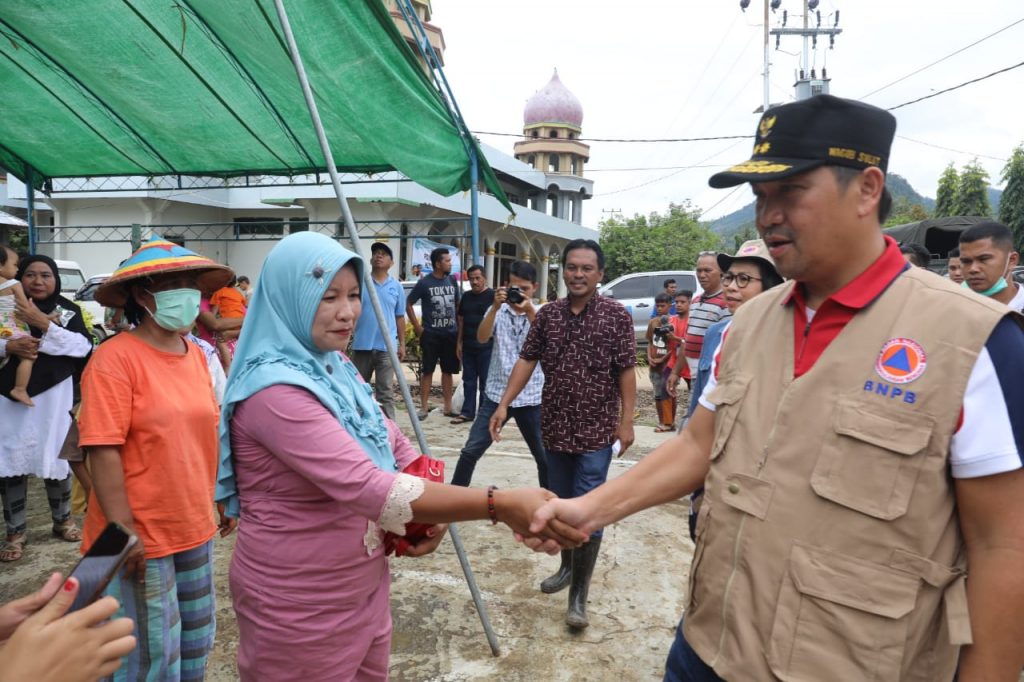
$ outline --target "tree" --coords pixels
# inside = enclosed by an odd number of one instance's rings
[[[758,235],[755,229],[752,225],[748,225],[741,231],[733,236],[734,244],[733,252],[738,251],[744,242],[751,240],[758,239]]]
[[[921,221],[930,217],[927,208],[921,204],[913,202],[908,198],[901,196],[894,199],[893,206],[889,216],[884,227],[888,227]]]
[[[999,221],[1006,225],[1013,231],[1017,250],[1024,250],[1024,143],[1015,148],[1002,172],[1002,181],[1006,183],[999,205]]]
[[[957,190],[954,215],[967,216],[992,216],[991,208],[988,197],[989,175],[975,158],[973,161],[964,166],[960,174],[960,180]]]
[[[670,203],[667,213],[652,213],[647,216],[637,214],[628,219],[614,217],[600,222],[600,243],[605,254],[605,280],[609,281],[623,274],[653,270],[693,269],[700,251],[717,249],[719,242],[718,236],[699,223],[700,212],[687,201],[681,204]]]
[[[955,209],[957,201],[957,193],[960,183],[960,177],[953,164],[954,163],[950,163],[939,178],[934,213],[935,217],[945,217],[956,215]]]

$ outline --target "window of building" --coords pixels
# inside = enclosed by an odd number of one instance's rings
[[[536,166],[536,157],[535,155],[531,155],[527,157],[527,162],[531,167],[535,168]]]
[[[558,131],[556,130],[553,130],[549,131],[549,137],[552,138],[557,138],[558,136]]]
[[[298,232],[309,231],[309,219],[306,217],[293,217],[289,219],[289,233],[293,234]]]
[[[531,137],[534,138],[538,138],[539,134],[537,130],[533,130],[531,134]]]
[[[572,157],[570,162],[570,166],[571,174],[578,175],[578,171],[579,167],[578,164],[578,160],[576,157]]]
[[[559,172],[559,159],[557,155],[551,154],[548,158],[549,161],[548,166],[548,172],[555,173]]]
[[[280,218],[258,217],[240,217],[233,220],[236,235],[259,236],[283,236],[284,232],[284,221]]]
[[[524,205],[519,195],[511,193],[506,193],[508,198],[511,203],[519,205]]]
[[[570,140],[571,139],[576,139],[576,134],[573,132],[569,132],[568,136]]]

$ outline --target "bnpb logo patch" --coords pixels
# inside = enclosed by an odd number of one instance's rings
[[[927,362],[926,355],[922,347],[913,340],[905,338],[892,338],[884,344],[875,363],[875,369],[879,376],[889,382],[896,384],[905,384],[913,381],[921,376],[925,371]]]

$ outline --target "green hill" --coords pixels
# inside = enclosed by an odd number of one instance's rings
[[[740,209],[717,219],[705,224],[714,232],[720,235],[726,248],[731,248],[734,235],[740,234],[748,228],[753,229],[754,221],[754,203],[752,202]],[[894,199],[904,197],[913,204],[919,204],[923,206],[930,212],[934,210],[935,199],[921,195],[915,190],[906,179],[895,173],[890,173],[887,179],[887,185]],[[997,215],[1002,190],[989,187],[989,199],[992,209],[993,215]]]

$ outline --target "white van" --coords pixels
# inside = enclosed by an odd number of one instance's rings
[[[110,277],[112,273],[91,276],[74,295],[74,301],[84,311],[88,312],[92,322],[92,333],[100,343],[107,337],[116,331],[105,327],[106,308],[95,300],[95,292],[103,282]]]
[[[640,345],[646,345],[646,331],[654,309],[654,296],[664,290],[664,280],[675,279],[678,292],[688,290],[695,296],[701,293],[702,289],[697,280],[695,271],[689,270],[678,271],[656,271],[635,273],[624,275],[600,287],[599,291],[601,295],[616,299],[630,310],[633,320],[636,339]]]
[[[86,278],[79,264],[75,261],[61,260],[54,260],[58,268],[58,273],[61,280],[61,294],[68,298],[72,298],[75,293],[86,283]]]

